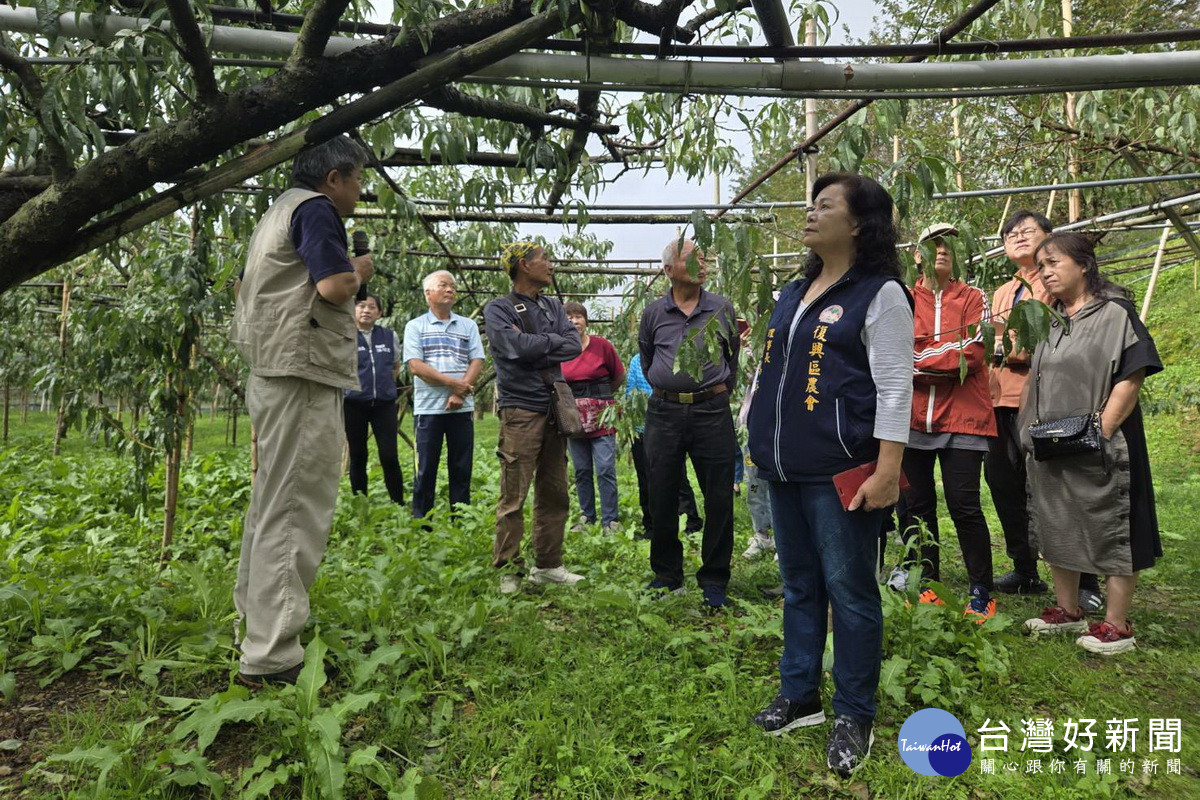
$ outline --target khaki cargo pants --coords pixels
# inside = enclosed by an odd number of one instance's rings
[[[562,566],[562,547],[569,504],[567,477],[566,439],[550,422],[548,414],[512,407],[500,408],[500,427],[497,453],[501,463],[501,489],[498,505],[493,565],[499,567],[511,562],[521,565],[520,546],[525,528],[523,508],[531,483],[534,487],[533,527],[532,534],[536,567],[553,568]]]
[[[251,375],[247,385],[247,406],[258,436],[259,466],[244,526],[234,599],[238,616],[234,638],[241,646],[241,671],[250,676],[284,671],[304,661],[299,636],[309,616],[309,592],[327,545],[340,477],[340,463],[344,442],[342,389],[295,377],[263,377]]]

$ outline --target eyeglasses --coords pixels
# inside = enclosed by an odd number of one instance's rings
[[[1009,231],[1004,237],[1004,242],[1010,242],[1030,238],[1043,231],[1040,228],[1034,227]]]

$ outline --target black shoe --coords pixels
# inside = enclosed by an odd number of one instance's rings
[[[847,778],[862,765],[869,755],[874,738],[870,723],[862,724],[847,716],[838,715],[835,719],[829,737],[827,747],[827,766],[842,778]]]
[[[770,735],[780,735],[795,728],[823,724],[826,718],[819,697],[805,703],[790,701],[779,693],[769,706],[753,717],[753,722]]]
[[[235,681],[253,690],[258,690],[267,685],[295,685],[304,663],[300,663],[286,670],[274,673],[249,675],[239,671]]]
[[[1103,607],[1105,600],[1103,594],[1096,590],[1081,587],[1078,592],[1078,603],[1085,613],[1094,613],[1098,611]]]
[[[760,590],[760,592],[765,599],[772,600],[777,600],[783,598],[784,594],[784,587],[781,585],[774,587]]]
[[[1010,571],[994,581],[994,588],[998,591],[1009,594],[1045,594],[1048,590],[1047,584],[1035,575],[1029,576],[1014,571]]]
[[[653,592],[658,592],[662,594],[681,592],[682,588],[680,584],[661,578],[656,578],[647,585],[646,590]]]
[[[726,607],[728,604],[725,587],[717,584],[710,584],[702,587],[704,599],[704,605],[709,609],[715,610]]]
[[[702,531],[704,524],[703,519],[696,517],[698,518],[688,520],[685,526],[684,533],[690,535]]]
[[[651,533],[647,530],[643,530],[643,531],[635,535],[633,538],[637,540],[648,541],[652,539]]]

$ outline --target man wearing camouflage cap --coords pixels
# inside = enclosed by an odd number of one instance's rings
[[[493,565],[504,570],[499,590],[506,594],[518,591],[525,574],[519,548],[524,535],[523,505],[531,483],[535,486],[532,535],[536,564],[527,572],[530,583],[573,585],[584,577],[564,569],[562,547],[569,506],[565,436],[556,428],[550,415],[551,381],[562,381],[561,364],[578,356],[582,350],[579,334],[568,320],[560,301],[542,293],[552,280],[553,266],[544,248],[533,242],[516,242],[504,247],[501,263],[512,280],[512,294],[491,301],[484,310],[485,328],[496,371],[500,425],[497,453],[501,463],[501,487],[498,505]]]

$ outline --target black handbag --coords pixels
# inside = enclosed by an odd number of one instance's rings
[[[1052,420],[1040,421],[1040,380],[1041,374],[1040,366],[1035,375],[1035,421],[1028,426],[1035,460],[1039,461],[1098,452],[1104,465],[1104,456],[1101,415],[1108,398],[1097,411],[1086,414],[1074,415]]]
[[[1089,453],[1102,452],[1101,414],[1097,411],[1090,414],[1076,415],[1043,422],[1036,421],[1028,426],[1033,446],[1034,457],[1038,461]]]

